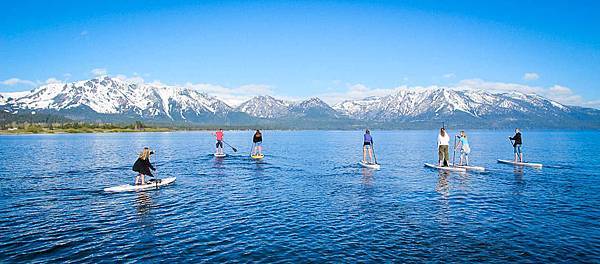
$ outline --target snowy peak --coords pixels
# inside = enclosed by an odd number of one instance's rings
[[[401,119],[423,117],[433,118],[437,117],[441,118],[458,114],[462,114],[476,118],[503,113],[532,113],[569,111],[569,108],[555,102],[536,95],[529,95],[515,92],[507,93],[492,93],[484,91],[468,90],[458,90],[439,88],[440,89],[402,90],[394,94],[382,97],[373,97],[360,100],[348,100],[335,105],[334,109],[351,118],[358,119],[373,119],[387,121]]]
[[[243,103],[235,109],[238,111],[243,112],[255,117],[264,118],[275,118],[282,117],[288,115],[289,111],[289,103],[282,100],[276,99],[271,96],[257,96]]]
[[[290,107],[290,111],[298,115],[315,118],[318,117],[337,117],[338,115],[336,110],[335,110],[326,103],[317,97],[314,97],[307,100],[302,101],[298,103],[294,104]]]
[[[33,111],[64,116],[71,119],[84,120],[130,121],[136,119],[156,121],[216,124],[227,122],[234,125],[266,122],[272,125],[286,127],[301,127],[312,122],[321,128],[325,125],[333,129],[343,126],[352,127],[371,123],[387,128],[412,128],[420,124],[423,129],[446,121],[473,127],[507,127],[517,124],[545,127],[600,127],[600,110],[567,106],[537,95],[514,92],[491,92],[482,90],[437,88],[402,89],[391,95],[343,101],[332,107],[317,97],[295,102],[289,102],[266,95],[253,97],[234,109],[219,99],[194,89],[184,87],[130,82],[121,79],[105,76],[93,79],[67,83],[50,83],[28,92],[0,94],[0,111],[15,113]]]
[[[207,113],[214,114],[224,114],[231,111],[231,107],[217,99],[195,90],[186,88],[132,83],[116,78],[104,77],[69,83],[55,83],[44,85],[15,100],[14,104],[19,108],[30,109],[41,109],[58,111],[65,110],[90,109],[97,114],[119,114],[143,117],[164,118],[175,120],[186,119],[188,115],[199,115]]]
[[[257,96],[241,104],[236,110],[242,112],[246,113],[252,116],[261,118],[304,117],[320,118],[321,117],[327,118],[332,117],[337,117],[337,112],[326,103],[317,97],[306,100],[297,102],[288,102],[268,96]]]

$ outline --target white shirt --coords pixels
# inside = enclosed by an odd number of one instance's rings
[[[441,145],[449,145],[450,138],[448,134],[449,133],[445,133],[445,136],[438,135],[438,137],[437,141],[438,147]]]

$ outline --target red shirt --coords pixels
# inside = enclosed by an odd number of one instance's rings
[[[222,131],[217,131],[216,134],[216,140],[221,141],[223,140],[223,137],[224,135]]]

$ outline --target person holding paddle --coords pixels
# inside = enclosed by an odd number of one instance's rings
[[[154,154],[155,153],[148,148],[149,147],[144,147],[143,151],[140,153],[138,158],[135,162],[132,169],[133,171],[138,172],[138,175],[136,176],[134,184],[137,185],[141,185],[145,183],[145,175],[147,175],[151,177],[153,177],[153,175],[150,170],[156,171],[156,170],[152,165],[149,160],[150,155]]]
[[[254,146],[252,152],[251,151],[251,156],[257,155],[261,156],[262,154],[262,133],[257,129],[253,137],[253,142]]]
[[[216,153],[219,154],[224,154],[223,147],[223,141],[224,133],[222,129],[220,127],[217,132],[213,133],[213,134],[216,138]]]
[[[369,157],[369,164],[373,164],[373,139],[370,133],[369,129],[366,129],[363,138],[364,138],[363,143],[363,163],[367,163],[366,161],[367,151],[368,149]]]
[[[457,135],[458,140],[458,144],[456,145],[455,150],[460,149],[460,157],[459,166],[462,166],[464,161],[466,166],[469,166],[469,159],[468,155],[469,155],[471,150],[469,144],[467,136],[465,132],[466,131],[461,131],[459,135]]]
[[[509,137],[513,145],[515,157],[513,162],[525,162],[523,161],[522,144],[522,136],[519,128],[515,128],[515,134],[513,137]]]
[[[441,128],[437,139],[438,151],[438,162],[440,167],[448,167],[449,151],[449,146],[450,138],[448,134],[446,132],[445,128]]]

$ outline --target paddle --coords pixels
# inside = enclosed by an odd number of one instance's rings
[[[250,156],[253,156],[256,143],[253,143],[252,147],[251,148]]]
[[[376,165],[377,163],[378,165],[377,160],[375,153],[374,147],[374,143],[375,142],[371,141],[371,148],[373,153],[373,157]]]
[[[234,152],[237,152],[237,149],[232,146],[223,140],[221,141],[223,142],[230,147],[231,147]]]
[[[456,138],[459,136],[455,136],[454,139],[453,148],[453,152],[452,165],[455,166],[455,155],[457,143],[456,145]]]

